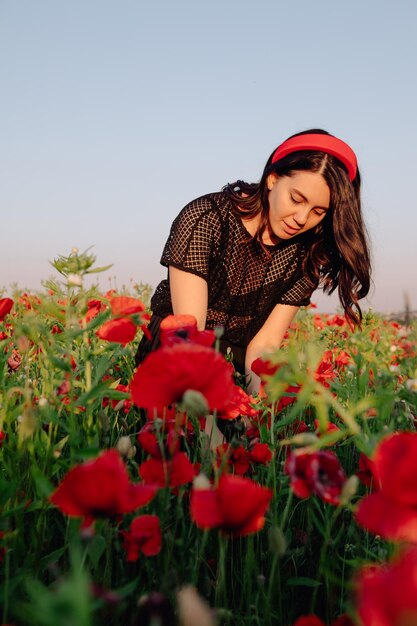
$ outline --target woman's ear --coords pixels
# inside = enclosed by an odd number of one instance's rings
[[[267,180],[267,186],[269,191],[272,190],[273,187],[278,178],[277,174],[273,173],[272,173],[268,175]]]

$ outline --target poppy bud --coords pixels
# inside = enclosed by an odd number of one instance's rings
[[[318,438],[315,434],[311,433],[300,433],[295,435],[291,438],[291,443],[298,446],[313,445],[319,442]]]
[[[355,474],[347,479],[343,486],[340,497],[340,506],[347,506],[350,502],[357,491],[359,483],[359,477]]]
[[[269,529],[268,537],[269,541],[269,548],[271,552],[279,557],[281,557],[285,554],[287,546],[287,542],[284,534],[281,528],[274,526]]]
[[[184,392],[182,400],[182,409],[186,412],[188,412],[196,416],[201,416],[209,414],[209,407],[206,399],[204,395],[200,392],[196,390],[190,389]]]
[[[116,443],[116,448],[119,454],[123,457],[129,459],[133,458],[136,452],[136,448],[131,443],[130,437],[126,436],[122,436]]]
[[[209,480],[205,474],[201,473],[193,479],[193,488],[197,490],[199,490],[210,489],[211,485]]]
[[[406,386],[408,390],[412,391],[417,392],[417,378],[413,379],[410,379],[406,381]]]
[[[153,624],[157,624],[161,626],[174,626],[175,622],[175,618],[173,609],[168,599],[161,592],[153,592],[143,596],[139,599],[138,606],[138,612],[132,626],[152,626]]]
[[[67,276],[68,285],[81,287],[83,283],[83,279],[81,275],[72,273]]]

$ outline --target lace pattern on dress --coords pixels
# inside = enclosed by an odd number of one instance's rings
[[[255,239],[248,234],[242,222],[233,212],[229,200],[223,191],[200,197],[188,204],[174,220],[161,260],[162,265],[175,267],[202,277],[208,283],[208,308],[206,328],[213,328],[220,325],[224,327],[224,338],[236,344],[245,346],[259,330],[276,304],[280,303],[297,306],[307,305],[315,286],[302,270],[302,263],[306,252],[302,236],[268,248],[266,253]],[[172,313],[169,283],[167,278],[159,284],[152,298],[151,307],[153,312],[162,317]]]

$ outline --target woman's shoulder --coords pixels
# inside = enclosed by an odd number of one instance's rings
[[[227,206],[228,206],[228,199],[226,193],[223,191],[216,191],[218,192],[213,192],[202,195],[192,200],[186,204],[183,210],[193,211],[199,211],[203,212],[220,210]]]
[[[176,221],[189,220],[193,222],[197,222],[203,218],[216,223],[222,222],[227,214],[230,212],[230,205],[226,194],[222,191],[207,193],[192,200],[185,205],[177,217]]]

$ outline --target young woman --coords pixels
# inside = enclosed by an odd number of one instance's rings
[[[137,363],[158,346],[160,321],[169,314],[193,314],[196,318],[200,329],[222,327],[221,351],[231,348],[235,369],[250,376],[250,391],[256,391],[259,381],[251,372],[251,364],[258,357],[279,347],[285,333],[299,308],[309,303],[312,292],[320,285],[329,295],[337,288],[345,314],[352,324],[360,324],[362,316],[358,301],[368,294],[370,283],[370,258],[365,227],[362,218],[360,196],[360,177],[354,152],[346,143],[319,128],[292,136],[276,148],[269,158],[259,183],[250,184],[240,181],[225,186],[221,191],[200,197],[188,204],[175,219],[160,262],[168,268],[168,277],[158,285],[151,301],[152,317],[149,328],[153,339],[142,338],[137,355]]]

